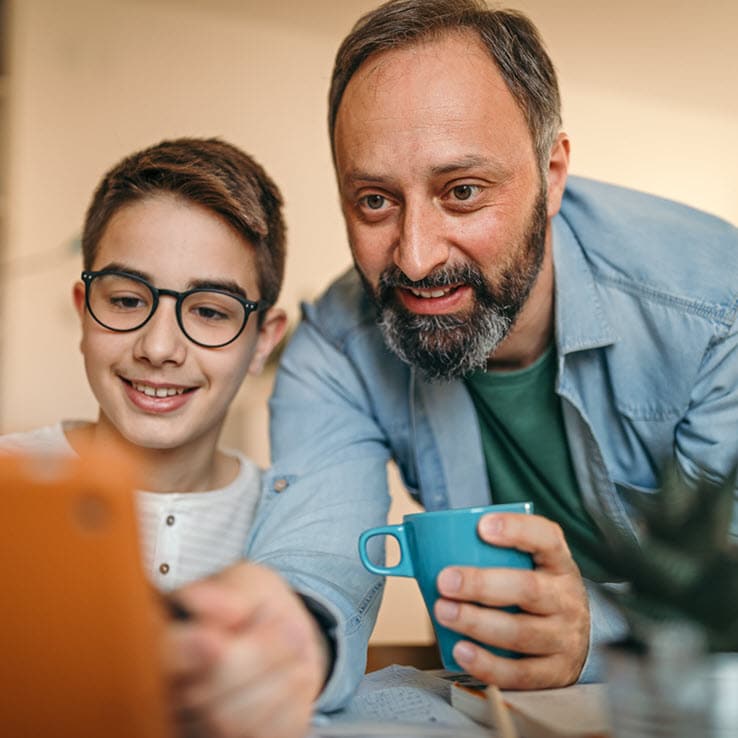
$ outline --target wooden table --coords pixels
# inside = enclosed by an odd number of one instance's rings
[[[422,670],[443,669],[436,643],[426,645],[390,644],[370,645],[368,649],[366,673],[372,672],[394,664],[413,666]]]

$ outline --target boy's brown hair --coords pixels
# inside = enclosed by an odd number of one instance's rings
[[[280,191],[261,166],[251,157],[233,145],[218,139],[182,138],[165,141],[130,155],[109,170],[96,189],[86,215],[82,238],[83,265],[86,270],[91,270],[100,241],[111,218],[121,207],[163,192],[171,193],[207,208],[224,219],[247,241],[254,246],[260,297],[272,306],[278,298],[284,274],[286,229],[281,210],[283,202]]]

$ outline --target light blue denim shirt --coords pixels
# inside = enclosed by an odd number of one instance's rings
[[[721,478],[738,457],[738,231],[727,223],[676,203],[584,179],[570,178],[560,214],[553,221],[555,280],[555,335],[558,363],[556,390],[561,398],[569,446],[581,493],[594,522],[606,518],[635,535],[635,524],[620,492],[627,487],[649,495],[656,487],[660,463],[674,454],[688,476],[702,468]],[[273,468],[266,475],[263,503],[250,545],[250,556],[282,571],[298,590],[323,606],[336,622],[337,660],[318,707],[335,710],[350,696],[364,670],[366,645],[380,601],[382,582],[362,568],[357,555],[357,537],[364,528],[384,523],[388,505],[386,463],[394,458],[409,492],[429,510],[487,504],[491,499],[476,413],[462,381],[430,384],[388,351],[376,326],[375,314],[353,269],[333,284],[316,304],[304,306],[304,318],[283,357],[271,403]],[[601,678],[596,645],[623,634],[622,621],[590,587],[591,628],[590,652],[580,680]]]

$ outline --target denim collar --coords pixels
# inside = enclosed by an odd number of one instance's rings
[[[552,220],[555,285],[555,329],[558,355],[562,356],[569,353],[611,345],[617,341],[618,337],[602,304],[591,268],[576,237],[563,216],[559,214]]]

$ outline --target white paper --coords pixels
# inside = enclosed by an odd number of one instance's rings
[[[313,738],[328,736],[426,736],[489,737],[491,733],[482,729],[473,721],[450,705],[450,686],[449,682],[430,673],[420,671],[412,667],[394,665],[365,676],[355,696],[345,709],[339,712],[317,718]]]

